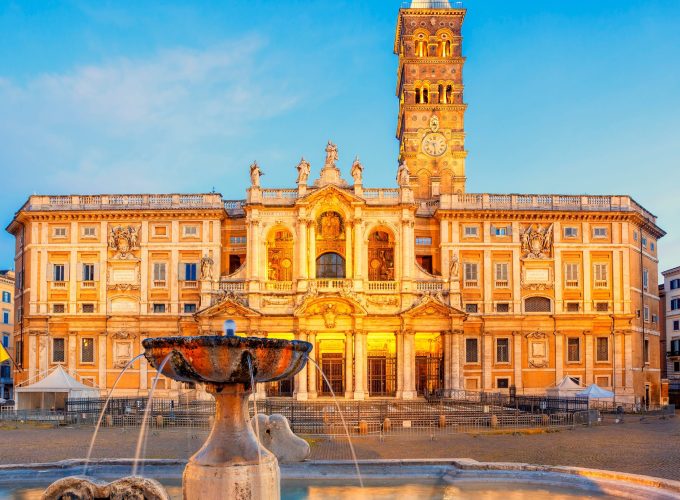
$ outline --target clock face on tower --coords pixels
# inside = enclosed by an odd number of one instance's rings
[[[436,132],[434,133],[430,133],[425,136],[422,141],[422,149],[425,154],[436,157],[443,155],[447,148],[446,138],[440,133]]]

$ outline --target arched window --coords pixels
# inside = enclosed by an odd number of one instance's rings
[[[442,103],[446,104],[447,103],[446,99],[445,88],[443,85],[439,84],[438,87],[438,92],[439,102]]]
[[[383,230],[376,230],[369,235],[368,246],[368,267],[369,281],[392,281],[395,279],[394,274],[395,265],[394,264],[394,240],[388,232]]]
[[[530,297],[525,300],[525,312],[529,313],[534,312],[551,312],[551,299],[544,297]]]
[[[415,101],[417,104],[421,103],[421,90],[418,86],[416,89],[415,87]]]
[[[445,95],[446,103],[453,103],[453,96],[452,85],[446,85],[445,91]]]
[[[420,35],[421,38],[417,39],[416,42],[415,47],[415,51],[416,57],[423,57],[427,56],[427,43],[423,35]]]
[[[286,229],[278,229],[271,232],[267,242],[268,250],[268,279],[271,281],[292,281],[293,245],[293,237],[291,232]]]
[[[440,56],[443,57],[451,57],[452,55],[452,42],[449,40],[444,39],[440,44]]]
[[[422,103],[429,103],[429,91],[427,86],[424,86],[422,89]]]
[[[316,264],[316,278],[345,278],[345,259],[339,254],[332,252],[321,254],[317,259]]]

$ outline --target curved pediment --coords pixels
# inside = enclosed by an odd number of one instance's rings
[[[367,314],[366,309],[358,302],[352,298],[347,296],[331,295],[316,295],[312,296],[304,297],[294,311],[294,316],[307,316],[319,314],[323,315],[324,311],[329,313],[355,315],[363,315]]]
[[[365,200],[355,195],[349,191],[333,185],[328,185],[312,191],[297,200],[296,204],[312,205],[314,204],[321,203],[330,207],[336,206],[342,204],[349,204],[360,203],[365,204]]]

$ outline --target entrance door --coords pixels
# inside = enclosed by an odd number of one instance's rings
[[[322,353],[321,367],[323,372],[330,383],[330,387],[324,378],[319,375],[320,379],[320,386],[322,387],[321,394],[326,395],[332,395],[331,388],[337,397],[344,393],[344,356],[340,353]]]
[[[394,396],[396,389],[396,361],[394,357],[380,356],[368,356],[368,388],[370,396]]]
[[[443,388],[443,381],[442,358],[438,356],[416,356],[415,364],[416,372],[416,390],[418,395],[427,396],[433,394]]]

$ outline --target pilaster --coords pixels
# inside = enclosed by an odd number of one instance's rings
[[[296,374],[294,379],[295,387],[294,395],[295,399],[300,401],[304,401],[308,399],[307,384],[307,370],[302,370]],[[297,332],[295,335],[296,340],[300,340],[304,341],[307,340],[307,334],[304,332]]]
[[[353,384],[353,345],[354,339],[351,331],[347,331],[345,334],[345,384],[344,382],[345,390],[345,399],[352,399],[354,389]]]
[[[317,381],[316,372],[317,370],[313,363],[308,362],[306,367],[308,380],[308,399],[317,399]],[[313,345],[312,350],[310,353],[314,360],[318,359],[317,351],[316,338],[316,333],[310,330],[307,334],[307,341]]]
[[[493,388],[492,372],[494,359],[493,350],[493,338],[491,333],[484,331],[482,334],[482,362],[483,384],[483,390],[489,390]]]
[[[514,351],[513,356],[514,384],[517,389],[523,388],[523,379],[522,375],[523,371],[523,362],[522,349],[523,337],[522,332],[517,331],[513,331],[513,347]]]
[[[354,333],[355,343],[355,382],[354,399],[359,400],[363,400],[366,396],[364,388],[366,378],[365,365],[362,361],[366,356],[366,335],[364,331],[360,330],[356,330]]]
[[[561,331],[554,331],[555,341],[555,384],[559,383],[563,379],[564,359],[564,337]]]
[[[402,399],[413,399],[416,397],[415,382],[415,357],[414,336],[414,332],[410,330],[404,330],[402,334],[403,335],[404,365],[404,387],[402,395]]]
[[[100,389],[107,389],[107,333],[109,332],[104,331],[99,333],[98,340],[97,352],[98,364],[97,362],[98,370],[98,374],[99,384]]]
[[[593,344],[593,337],[591,334],[592,332],[588,330],[584,331],[585,353],[585,365],[586,369],[585,376],[585,381],[587,386],[594,383],[593,369],[594,365]]]

